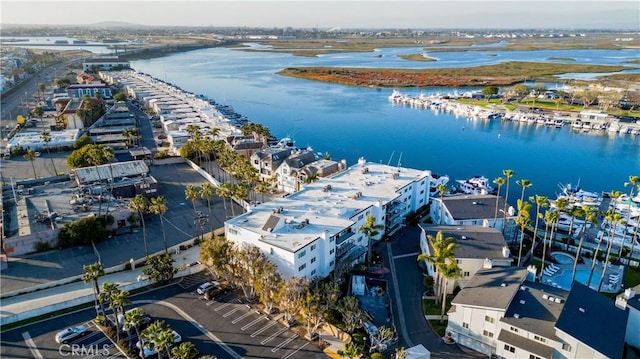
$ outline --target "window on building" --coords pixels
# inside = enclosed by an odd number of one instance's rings
[[[330,251],[330,255],[334,253],[335,251],[335,249],[331,249]]]
[[[464,277],[469,277],[470,276],[470,272],[466,271],[464,272],[463,273]]]
[[[422,190],[421,189],[420,194],[424,194],[424,190]]]
[[[543,343],[546,343],[546,339],[537,335],[536,336],[535,334],[534,339]]]
[[[515,353],[515,347],[511,346],[507,344],[504,345],[504,350],[512,353]]]
[[[518,328],[512,327],[510,327],[510,330],[517,333],[518,332]]]
[[[456,259],[456,263],[459,264],[461,264],[461,260],[460,259]]]
[[[530,354],[529,357],[529,359],[542,359],[542,358],[532,354]]]
[[[237,230],[233,228],[229,228],[229,233],[235,235],[239,235],[239,231],[237,231]]]
[[[364,215],[360,215],[358,218],[358,220],[362,220],[364,217]]]
[[[489,338],[493,338],[494,334],[495,333],[485,330],[483,330],[483,336],[485,336]]]
[[[332,267],[334,266],[334,261],[330,261],[329,266]]]
[[[314,244],[310,246],[310,251],[314,251],[316,247],[316,245]]]
[[[306,267],[306,262],[304,265],[303,263],[300,267],[299,265],[299,270],[300,272],[304,270]]]
[[[330,238],[330,243],[334,242],[335,238],[333,236],[331,237]]]
[[[563,343],[562,348],[563,350],[571,352],[571,346],[567,343]]]
[[[310,263],[314,263],[316,261],[316,257],[312,257],[314,258],[311,258]]]
[[[489,316],[485,316],[485,321],[487,322],[494,323],[494,318]]]
[[[270,248],[270,254],[273,255],[274,255],[274,249],[272,248]]]
[[[298,253],[298,258],[301,258],[305,256],[306,254],[306,250],[304,250]]]
[[[316,272],[315,268],[314,270],[311,271],[310,275],[311,277],[315,276]]]
[[[464,327],[462,328],[468,329],[469,327],[469,323],[465,322],[464,321],[462,325]]]

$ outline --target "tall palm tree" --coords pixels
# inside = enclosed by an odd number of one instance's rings
[[[504,233],[506,225],[508,209],[508,201],[509,195],[510,179],[515,175],[515,171],[514,171],[510,169],[505,169],[507,170],[503,170],[503,174],[506,178],[505,202],[504,215],[504,220],[502,232]]]
[[[384,226],[376,223],[376,219],[372,214],[368,214],[366,218],[365,224],[359,227],[358,231],[363,233],[367,238],[367,264],[370,265],[371,263],[372,242],[372,238],[377,236],[380,232],[380,231],[384,229]]]
[[[111,299],[111,303],[113,307],[116,314],[116,318],[118,318],[118,311],[122,316],[123,320],[126,320],[126,314],[124,309],[126,305],[131,303],[129,298],[129,294],[127,291],[117,290],[113,295]],[[116,321],[118,327],[120,324],[124,325],[124,322],[119,324],[117,319]],[[119,335],[120,330],[118,330]]]
[[[629,177],[629,181],[624,183],[624,187],[630,187],[628,198],[628,205],[627,212],[626,223],[629,223],[631,216],[631,206],[635,188],[640,188],[640,176],[636,176],[630,175]],[[626,240],[627,232],[626,230],[623,235],[622,243],[619,255],[620,259],[622,256],[622,248],[624,248],[624,244]],[[635,242],[635,238],[632,238],[632,244],[630,253],[632,255]],[[638,227],[636,225],[636,233]]]
[[[52,138],[49,130],[43,130],[40,134],[41,139],[45,142],[47,150],[47,152],[50,157],[50,160],[56,176],[58,175],[58,173],[53,160],[53,157],[50,156],[50,150],[49,144],[52,140]]]
[[[100,291],[98,284],[98,278],[105,274],[101,262],[97,262],[92,264],[82,266],[85,273],[82,278],[83,282],[86,283],[92,282],[93,286],[94,296],[95,296],[94,303],[96,303],[96,309],[97,315],[101,315],[98,311],[98,304],[100,308],[103,316],[105,313],[103,302],[99,299]]]
[[[551,233],[550,238],[553,238],[554,230],[556,224],[559,217],[558,211],[552,210],[548,210],[544,212],[545,228],[545,234],[543,240],[543,251],[541,261],[541,272],[540,277],[542,277],[542,272],[545,267],[546,254],[547,242],[547,236],[550,226],[551,228]],[[552,242],[552,240],[549,241]]]
[[[105,163],[106,161],[109,165],[110,179],[109,184],[110,182],[109,196],[112,196],[114,183],[113,174],[112,162],[111,161],[115,156],[113,148],[107,146],[103,146],[99,148],[100,156]],[[109,206],[111,201],[108,199],[107,204],[106,213],[109,214]]]
[[[446,292],[446,288],[443,288],[443,279],[441,273],[449,262],[455,262],[455,250],[459,245],[455,243],[455,239],[452,237],[444,237],[442,231],[438,231],[436,235],[428,235],[427,238],[431,245],[433,251],[432,254],[428,255],[424,253],[419,254],[417,258],[418,261],[424,261],[431,264],[435,267],[435,275],[436,277],[434,282],[436,285],[436,300],[439,301],[441,290]]]
[[[597,246],[593,254],[592,260],[589,277],[586,286],[590,286],[593,275],[595,270],[595,266],[596,266],[601,245],[604,239],[604,231],[599,231],[597,242]],[[613,217],[614,211],[610,209],[604,213],[604,221],[611,223]]]
[[[38,89],[38,90],[41,94],[41,98],[44,102],[44,92],[46,88],[46,85],[44,83],[40,83],[37,85]]]
[[[210,226],[211,234],[214,230],[213,225],[214,227],[213,220],[211,210],[211,199],[215,192],[215,188],[213,186],[210,182],[205,182],[201,187],[199,191],[199,194],[200,198],[205,199],[207,202],[208,210],[208,214]]]
[[[224,220],[228,219],[227,218],[227,213],[226,198],[232,196],[232,184],[228,182],[225,182],[220,184],[220,186],[216,188],[216,194],[223,199],[224,215]],[[232,209],[232,213],[233,211],[233,203],[231,203]]]
[[[140,338],[140,329],[143,323],[144,318],[144,314],[140,308],[136,308],[125,313],[125,325],[129,330],[134,329],[138,338]],[[143,359],[144,359],[144,354],[141,350],[141,355]],[[131,335],[129,332],[129,336],[131,339]],[[129,341],[130,345],[133,342]]]
[[[440,184],[436,186],[436,189],[440,197],[440,215],[439,222],[440,224],[444,224],[443,217],[444,205],[443,200],[444,194],[446,194],[447,190],[447,188],[446,184]]]
[[[576,254],[574,260],[571,283],[575,280],[576,270],[582,247],[584,238],[586,235],[586,230],[589,223],[596,225],[598,219],[597,215],[598,211],[594,207],[583,205],[582,208],[584,216],[585,223],[579,236],[580,238]]]
[[[497,191],[495,208],[494,221],[493,228],[497,227],[496,226],[498,213],[498,207],[501,187],[506,183],[506,179],[503,177],[498,177],[493,180],[493,184],[497,185]]]
[[[151,199],[151,203],[148,209],[154,214],[158,215],[161,221],[161,225],[165,250],[165,254],[168,254],[168,249],[165,229],[164,224],[164,214],[168,209],[166,200],[163,196],[159,196]]]
[[[35,180],[36,179],[38,178],[36,172],[35,168],[34,161],[36,157],[35,150],[31,149],[30,149],[26,151],[24,155],[24,158],[30,161],[33,170],[34,176]]]
[[[171,353],[174,359],[190,359],[194,357],[197,353],[197,351],[194,344],[188,341],[182,343],[178,346],[171,349]]]
[[[517,185],[522,187],[520,201],[523,202],[525,201],[525,190],[530,187],[532,186],[532,184],[530,180],[526,179],[520,179],[522,180],[517,180],[516,183]],[[530,219],[530,215],[528,218]]]
[[[573,227],[575,219],[580,218],[584,216],[584,211],[582,207],[575,205],[573,206],[572,206],[569,212],[571,219],[568,233],[569,237],[571,237],[573,229]],[[568,248],[569,243],[567,240],[567,250]]]
[[[609,232],[607,249],[607,253],[605,257],[604,267],[602,271],[601,276],[598,287],[598,291],[600,291],[603,283],[606,272],[606,267],[607,269],[609,264],[610,258],[610,254],[616,229],[618,224],[624,223],[624,218],[621,214],[617,213],[612,213],[611,220],[613,224],[612,228]]]
[[[148,245],[146,235],[146,227],[144,219],[144,214],[147,210],[149,206],[148,200],[142,195],[138,194],[129,202],[128,206],[129,210],[134,211],[138,214],[140,219],[143,231],[143,237],[145,252],[145,257],[149,257]]]
[[[521,262],[522,249],[525,236],[524,232],[527,226],[529,226],[531,222],[530,214],[529,212],[533,206],[528,201],[518,200],[517,203],[518,211],[518,215],[516,219],[516,223],[520,226],[521,231],[521,235],[519,247],[519,250],[517,266],[520,266]]]
[[[171,359],[171,353],[170,348],[175,342],[176,338],[173,332],[169,327],[158,333],[158,335],[155,339],[155,343],[159,358],[163,357],[161,353],[166,352],[169,359]]]
[[[441,273],[440,273],[444,283],[443,287],[445,290],[442,291],[441,315],[440,319],[440,323],[444,323],[444,318],[446,307],[446,297],[447,291],[446,289],[448,285],[450,280],[453,280],[462,277],[462,271],[456,261],[449,261],[446,265],[441,268]]]
[[[533,237],[532,242],[531,253],[533,256],[533,252],[536,247],[537,233],[538,231],[539,221],[543,216],[541,212],[540,213],[541,208],[545,208],[549,206],[549,202],[547,196],[534,195],[536,196],[530,197],[530,201],[536,205],[536,211],[534,229]]]
[[[162,332],[167,331],[168,327],[163,320],[157,320],[152,323],[140,333],[140,345],[141,343],[140,351],[144,353],[144,348],[146,347],[159,353],[161,348],[158,342],[158,338]]]
[[[185,191],[185,198],[191,201],[193,206],[194,212],[194,216],[197,216],[196,201],[196,199],[198,199],[200,195],[199,194],[198,188],[194,185],[187,185]]]

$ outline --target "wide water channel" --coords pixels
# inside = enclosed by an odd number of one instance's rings
[[[417,62],[400,59],[395,55],[421,52],[421,48],[396,48],[380,49],[373,53],[340,53],[310,58],[278,53],[247,52],[224,48],[214,48],[175,54],[161,58],[133,61],[132,68],[178,86],[185,90],[215,99],[218,103],[232,105],[237,112],[247,116],[252,121],[268,126],[276,137],[291,136],[299,147],[311,146],[317,152],[329,152],[333,160],[346,159],[350,166],[361,156],[370,161],[430,170],[434,173],[447,174],[453,179],[463,179],[476,175],[483,175],[491,179],[501,176],[504,169],[512,169],[517,173],[512,180],[510,200],[519,197],[520,189],[514,184],[517,179],[527,178],[533,182],[526,195],[540,194],[554,197],[559,192],[558,183],[578,183],[589,191],[629,190],[623,186],[629,175],[640,175],[640,136],[574,132],[567,125],[562,129],[508,122],[473,121],[447,114],[393,105],[388,99],[392,89],[359,88],[297,79],[276,75],[277,71],[287,67],[311,66],[390,67],[416,68],[474,66],[512,60],[529,61],[546,61],[550,57],[570,57],[577,60],[571,63],[588,63],[635,66],[626,62],[637,57],[637,52],[624,50],[518,51],[490,51],[490,57],[487,53],[467,51],[427,54],[439,59],[435,62]],[[453,89],[424,88],[400,91],[411,94],[437,92],[447,93]]]

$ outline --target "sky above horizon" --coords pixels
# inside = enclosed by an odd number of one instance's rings
[[[123,22],[140,25],[173,26],[287,27],[328,29],[333,28],[396,28],[407,29],[458,28],[509,29],[523,28],[590,29],[626,29],[640,31],[640,2],[636,0],[630,1],[582,1],[574,0],[552,1],[548,0],[534,1],[517,0],[489,1],[480,0],[468,1],[450,0],[374,1],[335,1],[309,0],[287,1],[260,0],[250,1],[229,1],[188,0],[178,1],[154,0],[122,1],[87,0],[77,1],[43,0],[39,1],[19,0],[1,0],[0,5],[0,24],[77,25],[88,25],[103,22]]]

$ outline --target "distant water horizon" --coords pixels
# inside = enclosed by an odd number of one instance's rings
[[[509,122],[471,120],[449,114],[394,105],[387,99],[393,89],[360,88],[298,79],[281,76],[275,73],[286,67],[311,66],[351,66],[410,67],[415,68],[473,66],[504,61],[542,61],[550,56],[576,58],[570,63],[625,64],[635,56],[634,52],[617,50],[590,50],[490,51],[494,56],[471,55],[466,51],[439,54],[439,61],[426,63],[401,60],[397,55],[415,52],[417,48],[401,48],[377,49],[375,53],[338,53],[309,58],[280,53],[245,52],[226,48],[212,48],[170,55],[165,57],[130,62],[133,68],[180,87],[184,90],[209,97],[221,104],[233,106],[235,110],[255,122],[268,126],[276,137],[292,137],[298,147],[312,147],[315,152],[328,152],[334,160],[346,159],[350,167],[362,156],[369,161],[427,170],[451,177],[450,183],[480,174],[492,180],[508,168],[516,171],[510,186],[509,202],[513,205],[521,190],[515,183],[517,179],[528,178],[534,185],[526,190],[526,197],[538,194],[554,198],[560,191],[559,184],[571,183],[596,192],[616,190],[628,192],[624,185],[630,175],[640,175],[640,136],[574,132],[567,126],[561,129]],[[453,89],[429,88],[402,89],[407,94],[448,92]]]

